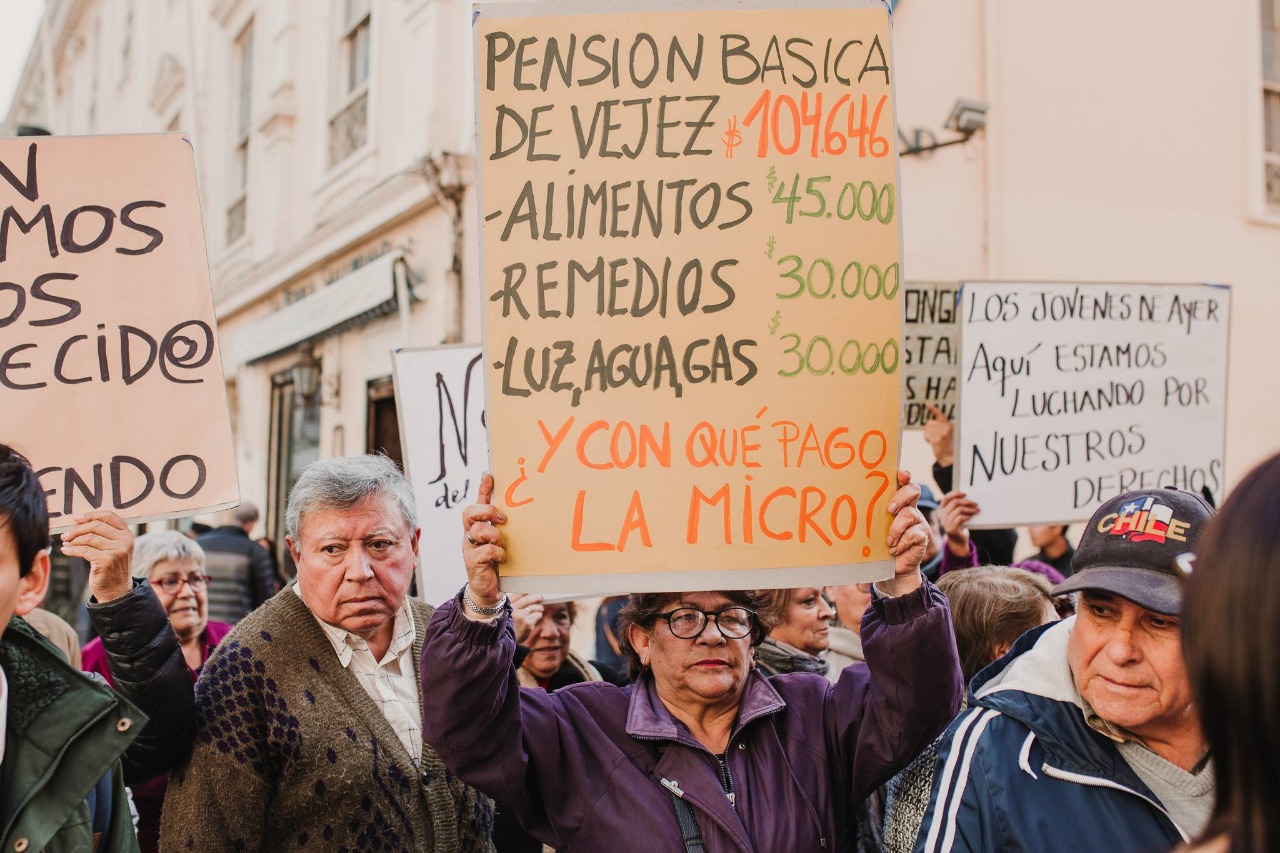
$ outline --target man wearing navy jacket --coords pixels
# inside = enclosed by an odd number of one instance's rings
[[[973,677],[969,707],[949,727],[936,767],[930,805],[916,842],[916,853],[1010,849],[1046,851],[1107,850],[1165,850],[1199,834],[1211,814],[1214,788],[1213,769],[1195,710],[1180,648],[1181,577],[1176,558],[1192,551],[1212,511],[1199,496],[1166,488],[1127,493],[1104,504],[1089,522],[1073,562],[1074,574],[1052,592],[1079,592],[1077,616],[1024,634],[1007,655]]]

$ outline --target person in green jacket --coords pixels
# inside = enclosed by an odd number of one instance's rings
[[[75,670],[60,653],[21,618],[43,600],[49,577],[49,527],[45,493],[26,458],[0,443],[0,850],[22,853],[77,851],[116,853],[138,850],[125,791],[121,757],[141,732],[148,719],[130,702]],[[95,545],[109,545],[110,531]]]

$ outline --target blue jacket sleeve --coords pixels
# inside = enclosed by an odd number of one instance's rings
[[[959,717],[946,733],[934,770],[934,781],[929,803],[915,843],[914,853],[942,853],[946,851],[988,851],[1005,849],[1005,840],[1001,834],[996,803],[985,772],[989,740],[982,739],[986,726],[998,713],[989,709],[974,708]]]

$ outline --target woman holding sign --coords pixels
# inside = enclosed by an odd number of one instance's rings
[[[624,689],[599,681],[550,692],[518,689],[510,609],[498,586],[497,566],[505,559],[501,512],[488,503],[494,483],[487,474],[480,485],[480,502],[463,510],[468,583],[456,598],[438,607],[427,629],[422,656],[424,735],[452,770],[515,814],[529,833],[558,849],[596,851],[841,849],[855,803],[909,760],[940,732],[958,709],[962,686],[946,599],[919,573],[929,531],[915,504],[920,491],[903,471],[889,509],[896,514],[888,536],[896,577],[878,586],[861,628],[868,666],[851,665],[834,685],[818,674],[798,673],[766,679],[753,668],[753,652],[769,632],[764,615],[772,596],[761,592],[715,591],[632,595],[621,615],[620,640],[638,680]]]

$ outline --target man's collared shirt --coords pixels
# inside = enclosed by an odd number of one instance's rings
[[[412,649],[417,636],[410,605],[406,599],[395,616],[392,641],[382,660],[375,660],[365,639],[314,617],[333,646],[340,664],[352,673],[389,722],[416,766],[420,763],[422,748],[421,708],[419,697],[419,683],[415,673]],[[301,598],[299,586],[294,584],[295,593]]]

